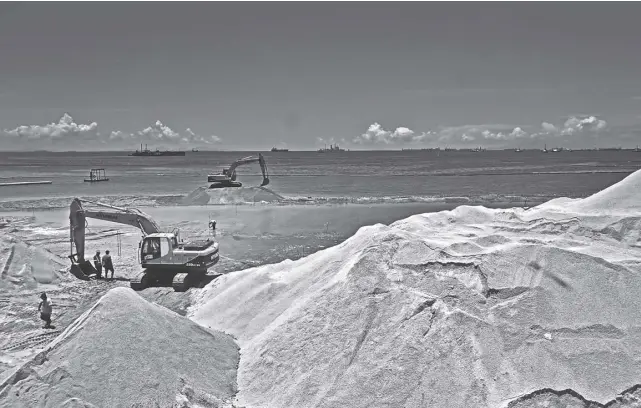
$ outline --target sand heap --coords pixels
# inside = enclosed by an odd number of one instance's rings
[[[0,386],[0,407],[46,407],[79,406],[114,407],[220,406],[236,392],[236,369],[238,361],[238,348],[229,336],[208,330],[166,309],[146,301],[129,288],[117,288],[111,290],[72,324],[41,353]]]
[[[198,322],[237,336],[242,352],[239,370],[239,403],[251,407],[499,407],[517,403],[519,407],[535,406],[534,395],[551,401],[557,394],[536,394],[537,389],[570,390],[580,397],[603,404],[641,381],[641,250],[638,242],[641,219],[640,191],[628,189],[641,181],[641,170],[623,180],[621,184],[584,200],[571,200],[577,214],[558,207],[558,202],[531,209],[492,210],[481,207],[461,206],[454,210],[414,216],[392,224],[365,227],[342,244],[294,262],[288,261],[225,275],[198,293],[189,315]]]
[[[35,289],[43,286],[46,289],[60,282],[60,280],[65,279],[65,275],[61,272],[66,266],[60,258],[51,253],[33,245],[29,245],[12,236],[5,234],[0,237],[0,290],[7,292],[9,291],[27,289]]]
[[[641,178],[638,171],[619,182],[591,196],[584,199],[578,199],[560,198],[552,200],[540,206],[541,209],[548,209],[585,214],[602,215],[630,215],[632,212],[638,215],[641,208],[639,202],[641,187]]]
[[[224,188],[222,189],[210,189],[206,187],[200,187],[195,190],[183,198],[181,202],[184,205],[199,205],[214,204],[225,205],[255,203],[263,203],[261,202],[272,203],[281,201],[285,198],[267,188],[255,187]]]

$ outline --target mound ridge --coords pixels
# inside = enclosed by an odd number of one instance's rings
[[[583,201],[572,201],[576,214],[549,204],[529,209],[494,210],[481,207],[461,206],[454,210],[413,216],[386,226],[380,224],[363,228],[343,243],[298,260],[269,265],[225,275],[197,294],[189,314],[195,321],[236,335],[242,350],[239,372],[239,402],[249,407],[375,407],[382,406],[411,407],[497,407],[538,389],[570,390],[602,405],[641,381],[641,361],[636,357],[641,349],[641,250],[638,245],[637,218],[628,214],[640,211],[626,191],[639,177],[639,171],[621,182],[625,189],[612,187]]]
[[[185,395],[203,394],[216,404],[231,398],[236,392],[236,369],[238,362],[238,349],[231,337],[210,331],[164,308],[148,302],[128,288],[116,288],[109,291],[90,309],[83,314],[31,361],[22,367],[0,387],[0,406],[27,407],[37,405],[45,407],[72,406],[107,406],[111,407],[148,406],[171,406],[181,400],[183,406],[190,406]]]
[[[641,211],[638,201],[641,188],[641,170],[638,170],[617,183],[584,199],[574,199],[560,198],[543,204],[538,207],[545,208],[564,208],[569,212],[589,213],[600,214],[625,213],[629,215],[633,213],[638,215]]]

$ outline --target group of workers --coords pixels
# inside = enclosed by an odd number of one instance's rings
[[[111,280],[114,276],[114,269],[112,259],[110,255],[110,251],[108,250],[105,251],[105,255],[101,258],[99,249],[97,251],[93,258],[95,268],[97,272],[97,278],[102,280],[102,273],[103,267],[105,272],[105,279],[108,279],[108,274],[111,270]]]
[[[102,280],[102,271],[105,270],[105,279],[108,279],[108,273],[111,272],[111,280],[114,276],[114,269],[112,260],[109,249],[105,251],[105,255],[101,257],[101,253],[98,249],[93,258],[95,268],[97,272],[97,278]],[[45,322],[44,328],[52,328],[51,323],[52,305],[45,292],[40,295],[41,301],[38,307],[41,319]],[[215,236],[216,233],[216,220],[210,220],[209,226]]]
[[[97,278],[102,280],[102,271],[104,268],[106,280],[108,277],[108,273],[111,272],[111,277],[113,280],[114,274],[114,269],[112,260],[110,255],[110,251],[106,250],[104,256],[100,257],[100,251],[98,250],[94,256],[94,266],[97,272]],[[46,292],[43,292],[40,296],[41,301],[38,307],[38,311],[40,312],[40,318],[45,322],[45,326],[42,328],[52,328],[51,324],[52,304],[50,300],[47,296]]]

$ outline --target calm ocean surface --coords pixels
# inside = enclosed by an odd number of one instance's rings
[[[459,200],[463,203],[467,197],[479,201],[513,201],[559,197],[584,197],[615,183],[641,167],[641,154],[633,151],[583,151],[548,153],[533,151],[518,152],[508,151],[465,152],[449,151],[409,151],[363,152],[354,151],[331,153],[303,152],[264,152],[272,182],[268,187],[289,201],[300,202],[303,198],[311,203],[386,203],[429,202],[433,200]],[[185,157],[130,157],[127,152],[73,153],[48,153],[44,152],[12,153],[2,152],[0,156],[0,183],[23,181],[50,180],[54,184],[0,187],[0,210],[60,208],[67,206],[69,197],[103,197],[107,202],[165,206],[177,204],[181,198],[200,187],[207,186],[207,174],[217,172],[239,158],[256,154],[252,152],[187,152]],[[261,180],[258,164],[253,164],[237,168],[240,181],[247,187],[258,186]],[[105,168],[110,181],[102,183],[83,183],[92,167]]]

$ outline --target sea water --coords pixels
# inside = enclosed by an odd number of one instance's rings
[[[305,152],[264,152],[270,174],[269,188],[289,201],[311,203],[373,203],[424,202],[450,199],[464,202],[468,197],[480,201],[521,201],[547,199],[560,196],[584,197],[617,182],[641,166],[641,154],[633,151],[582,151],[547,153],[536,151],[515,152],[511,151],[464,152],[454,151],[395,151],[381,152],[352,151],[331,153]],[[182,157],[133,157],[124,152],[103,152],[97,153],[75,152],[53,153],[42,152],[0,153],[0,182],[51,180],[51,185],[0,187],[0,209],[17,209],[66,208],[71,197],[101,197],[111,203],[125,205],[175,205],[186,195],[198,188],[208,186],[206,175],[219,172],[235,160],[253,152],[188,152]],[[257,164],[237,168],[239,180],[247,187],[258,186],[262,180]],[[110,181],[97,183],[84,182],[91,168],[104,168]]]

